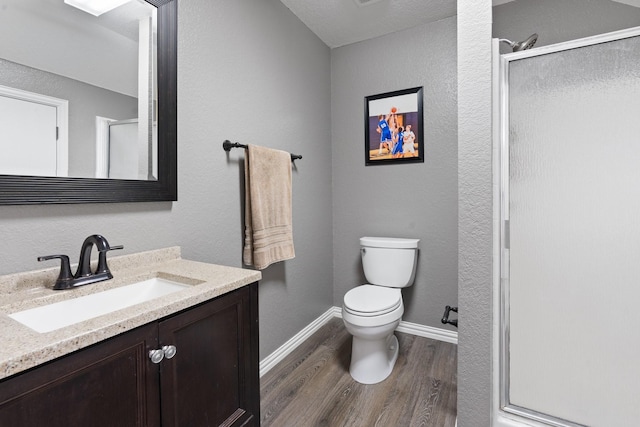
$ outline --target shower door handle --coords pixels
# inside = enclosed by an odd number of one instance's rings
[[[510,252],[510,220],[507,219],[503,221],[501,249],[500,266],[500,279],[509,279]]]

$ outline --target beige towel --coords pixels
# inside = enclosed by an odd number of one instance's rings
[[[273,263],[290,259],[295,257],[292,232],[292,188],[291,155],[286,152],[253,145],[249,145],[245,157],[245,240],[243,258],[244,264],[253,266],[261,271]]]

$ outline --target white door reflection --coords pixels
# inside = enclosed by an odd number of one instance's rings
[[[0,136],[0,171],[7,174],[18,175],[30,175],[58,177],[64,177],[68,176],[67,146],[68,142],[66,125],[68,112],[68,104],[66,100],[45,96],[39,94],[7,87],[0,85]]]

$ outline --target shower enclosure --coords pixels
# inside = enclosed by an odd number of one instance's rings
[[[640,421],[640,201],[640,28],[494,57],[498,77],[496,113],[500,123],[496,131],[494,179],[495,196],[494,281],[496,315],[495,404],[495,425],[502,425],[581,426],[632,426]],[[495,53],[499,42],[494,40]]]

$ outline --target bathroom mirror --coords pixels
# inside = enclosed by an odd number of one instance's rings
[[[3,125],[0,114],[0,147],[0,205],[25,204],[158,201],[177,200],[177,51],[177,0],[116,0],[116,7],[99,15],[79,9],[80,0],[6,0],[0,10],[0,20],[5,30],[11,21],[19,22],[19,32],[0,44],[0,108],[17,116]],[[68,42],[56,35],[57,45],[64,45],[51,55],[42,49],[62,22]],[[22,104],[30,117],[54,106],[53,114],[45,112],[37,127],[26,121],[21,127],[11,126],[20,121]],[[53,142],[49,145],[43,144],[34,128],[40,128],[40,123],[47,123],[42,133]],[[115,45],[101,44],[100,39],[115,38]],[[53,166],[40,167],[40,163],[46,163],[53,157]],[[64,9],[68,15],[61,17],[53,12]],[[117,163],[118,154],[128,162]],[[31,98],[36,102],[14,102]],[[17,168],[21,155],[23,168]],[[34,2],[39,3],[36,8],[27,5]],[[18,17],[10,17],[9,13],[17,13]],[[82,47],[74,41],[85,42]]]

